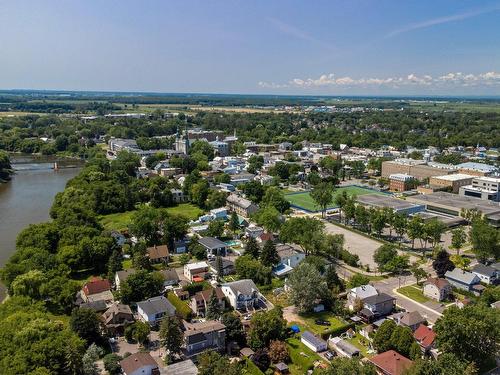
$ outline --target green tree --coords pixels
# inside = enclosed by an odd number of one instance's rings
[[[212,189],[210,189],[207,196],[206,203],[206,205],[205,203],[207,209],[214,209],[222,207],[226,205],[226,193],[223,192],[218,190]]]
[[[385,269],[389,272],[393,273],[394,274],[400,274],[404,271],[408,270],[410,266],[409,261],[409,256],[407,255],[397,255],[392,259],[385,265]]]
[[[393,217],[392,222],[392,226],[398,236],[400,241],[405,233],[406,233],[408,222],[407,216],[402,213],[397,213],[392,216]],[[413,247],[413,242],[412,245]]]
[[[463,227],[458,227],[452,231],[451,247],[456,250],[457,254],[458,256],[460,251],[467,239],[467,236]]]
[[[254,218],[257,224],[263,227],[270,232],[278,232],[282,224],[281,220],[281,216],[278,210],[272,206],[268,206],[259,209],[254,215]]]
[[[379,271],[383,272],[388,271],[386,267],[389,262],[395,258],[398,254],[395,245],[384,244],[378,248],[375,252],[373,256],[374,262],[377,264]]]
[[[290,289],[290,300],[296,307],[299,312],[310,312],[314,306],[317,299],[324,299],[328,297],[329,292],[326,280],[321,275],[317,269],[312,265],[306,262],[302,262],[295,268],[288,279],[288,285]]]
[[[73,310],[70,319],[70,326],[72,330],[88,343],[92,343],[98,341],[100,337],[100,321],[99,317],[93,310],[85,308],[77,308]]]
[[[423,219],[419,216],[413,216],[413,218],[412,219],[408,221],[407,228],[406,228],[408,236],[411,239],[412,243],[412,249],[414,249],[415,240],[423,237],[424,233],[424,224]]]
[[[141,321],[137,321],[130,327],[133,327],[132,332],[132,338],[137,341],[140,345],[144,345],[144,343],[149,339],[150,329],[151,331],[149,324]]]
[[[267,188],[261,202],[261,207],[274,207],[279,213],[283,213],[290,208],[290,203],[286,200],[283,193],[281,189],[277,187],[272,186]]]
[[[424,231],[426,234],[430,239],[431,240],[434,247],[438,244],[441,240],[442,235],[447,228],[446,224],[445,224],[441,221],[435,218],[429,220],[424,223]]]
[[[206,231],[206,235],[212,237],[222,237],[222,236],[224,232],[224,221],[219,219],[215,220],[209,221],[208,228]]]
[[[222,279],[224,275],[223,262],[221,255],[216,257],[215,267],[218,279]]]
[[[238,220],[238,215],[233,211],[230,216],[229,223],[229,229],[234,233],[240,229],[239,218]]]
[[[98,375],[100,372],[98,367],[96,363],[98,359],[99,359],[103,352],[101,348],[93,344],[89,346],[82,359],[82,370],[84,375]]]
[[[489,224],[485,219],[478,219],[473,221],[469,235],[470,240],[474,253],[479,261],[484,263],[489,257],[497,259],[500,257],[500,232]]]
[[[428,276],[427,272],[423,269],[419,267],[417,263],[415,263],[411,268],[412,275],[414,276],[418,284],[420,285],[419,281],[426,278]]]
[[[338,357],[331,361],[330,367],[320,372],[320,375],[376,375],[377,373],[375,368],[372,364],[368,362],[363,364],[356,358]]]
[[[474,361],[480,367],[497,353],[500,345],[498,339],[500,335],[500,313],[497,309],[493,309],[479,305],[471,305],[461,309],[455,306],[448,308],[444,311],[443,315],[436,323],[433,328],[437,336],[436,340],[437,346],[442,352],[453,354],[461,361],[470,362]]]
[[[396,326],[393,331],[390,339],[391,343],[391,347],[399,353],[409,358],[412,345],[416,342],[413,336],[411,329],[407,327],[400,326]]]
[[[253,350],[260,349],[268,346],[271,340],[280,340],[284,339],[286,332],[286,322],[283,318],[283,313],[281,307],[275,307],[268,311],[259,312],[253,315],[251,321],[251,327],[248,334],[248,343]]]
[[[341,223],[342,219],[342,211],[349,200],[349,196],[347,192],[348,191],[343,190],[343,191],[336,195],[334,200],[336,205],[338,206],[339,212],[339,220]]]
[[[260,252],[261,250],[259,245],[254,237],[249,237],[246,243],[245,248],[245,255],[248,255],[257,260],[260,256]]]
[[[370,280],[367,276],[360,274],[355,274],[349,279],[348,286],[350,288],[354,288],[359,286],[366,285],[368,284]]]
[[[209,192],[209,185],[206,180],[202,180],[197,182],[190,187],[189,193],[190,201],[194,204],[201,208],[206,208],[206,202]]]
[[[454,375],[458,374],[471,375],[477,375],[478,373],[473,363],[469,364],[458,359],[455,355],[448,353],[443,353],[435,360],[433,359],[417,360],[412,367],[405,372],[406,375]]]
[[[122,357],[114,353],[106,354],[103,358],[104,367],[107,372],[111,375],[117,375],[121,373],[121,367],[119,362],[122,360]]]
[[[272,240],[267,240],[264,245],[260,255],[260,259],[263,265],[271,267],[276,265],[280,262],[280,258],[277,252],[276,248]]]
[[[236,272],[242,279],[251,279],[257,284],[266,285],[271,283],[271,268],[266,266],[262,265],[260,261],[255,259],[248,255],[244,255],[237,258],[235,262],[235,266]]]
[[[241,345],[245,342],[245,335],[241,321],[233,312],[229,312],[222,315],[221,322],[225,325],[226,329],[226,342],[234,341]]]
[[[322,240],[324,225],[322,222],[316,219],[307,217],[292,217],[283,224],[281,229],[280,238],[284,241],[294,243],[300,246],[307,255],[315,251]]]
[[[387,319],[382,324],[376,332],[373,338],[373,347],[380,353],[384,352],[393,348],[391,338],[394,331],[397,326],[393,320]]]
[[[208,350],[201,353],[198,357],[198,375],[239,375],[243,373],[243,369],[241,368],[241,364],[237,363],[231,363],[227,357],[220,354],[212,350]]]
[[[316,185],[311,192],[310,195],[318,207],[320,207],[322,213],[322,217],[325,217],[327,207],[332,203],[333,199],[333,187],[331,184],[322,182]]]
[[[216,294],[213,290],[207,305],[206,316],[205,316],[207,320],[218,320],[221,318],[222,314],[222,310],[220,305]]]
[[[173,356],[180,353],[183,341],[183,335],[180,324],[178,319],[174,317],[165,317],[162,321],[160,325],[160,330],[159,334],[161,345],[166,349],[169,363],[173,360]]]
[[[141,301],[156,296],[160,295],[163,289],[163,278],[160,273],[154,272],[150,273],[146,270],[140,270],[127,277],[125,281],[121,283],[119,295],[123,303],[128,304],[128,303]]]

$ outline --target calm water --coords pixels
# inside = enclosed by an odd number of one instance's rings
[[[0,184],[0,267],[3,266],[15,249],[16,235],[29,224],[43,222],[49,220],[49,211],[56,193],[64,190],[67,181],[78,174],[80,168],[62,169],[56,171],[49,169],[52,164],[44,163],[28,164],[13,165],[17,170],[11,181],[5,184]],[[5,290],[0,284],[0,301],[3,297]]]

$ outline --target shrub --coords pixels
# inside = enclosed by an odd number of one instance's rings
[[[192,316],[192,311],[188,305],[173,293],[168,293],[167,298],[172,304],[176,309],[176,313],[183,319],[185,320],[189,320]]]

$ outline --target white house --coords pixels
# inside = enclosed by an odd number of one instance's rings
[[[276,246],[276,250],[280,259],[280,263],[273,268],[273,274],[278,277],[283,277],[290,273],[301,261],[305,259],[305,254],[294,247],[288,244],[280,244]]]
[[[365,285],[363,285],[358,287],[352,288],[349,292],[347,296],[348,303],[349,309],[353,310],[354,309],[354,305],[357,299],[363,301],[364,299],[378,295],[378,292],[376,288],[369,284]]]
[[[137,303],[137,312],[142,320],[147,323],[151,325],[155,325],[165,317],[163,316],[174,316],[176,311],[175,307],[170,303],[166,297],[162,296],[158,296]]]
[[[485,283],[488,284],[495,284],[497,281],[499,277],[500,272],[495,269],[495,268],[478,263],[471,269],[472,273],[479,277],[480,281]]]
[[[205,273],[209,272],[209,266],[206,262],[202,261],[201,262],[191,263],[185,265],[184,268],[184,275],[188,280],[193,281],[193,277],[198,275],[199,276],[204,277]]]
[[[441,301],[446,299],[452,290],[451,284],[447,280],[440,278],[434,278],[430,277],[423,283],[423,292],[424,296],[431,298],[437,301]]]
[[[322,339],[315,336],[310,332],[309,331],[305,331],[301,336],[301,342],[306,346],[315,352],[321,352],[327,350],[327,345],[326,341],[322,340]]]
[[[120,361],[120,365],[122,369],[124,375],[152,375],[161,374],[157,363],[154,359],[149,353],[145,352],[137,352],[127,357]]]
[[[117,291],[118,289],[119,291],[121,283],[125,281],[128,277],[136,272],[137,271],[133,268],[129,268],[129,269],[117,271],[115,274],[114,280],[114,284]]]
[[[243,279],[223,284],[221,287],[224,294],[233,308],[236,310],[246,310],[249,308],[253,308],[258,305],[258,301],[260,297],[260,293],[254,282],[250,279]]]

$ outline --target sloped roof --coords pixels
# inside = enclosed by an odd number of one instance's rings
[[[216,238],[212,237],[203,237],[198,240],[200,244],[207,248],[212,249],[218,248],[227,247],[227,244],[220,240]]]
[[[137,352],[127,357],[120,361],[120,365],[126,374],[131,374],[138,370],[144,366],[154,366],[158,367],[157,363],[149,353],[145,352]]]
[[[161,245],[159,246],[155,246],[147,248],[147,251],[150,259],[160,259],[165,258],[169,256],[169,252],[168,247],[167,245]]]
[[[223,284],[223,286],[230,288],[235,294],[250,295],[255,291],[257,292],[259,291],[253,280],[249,279],[241,279],[243,280],[239,280]]]
[[[147,315],[151,315],[166,312],[170,317],[174,315],[176,310],[174,306],[163,296],[157,296],[144,301],[138,302],[137,307],[142,309]]]
[[[424,282],[424,286],[426,284],[431,284],[435,285],[438,289],[442,289],[451,285],[449,283],[446,279],[440,278],[436,278],[430,277]]]
[[[413,333],[415,339],[424,347],[428,347],[432,345],[436,338],[436,334],[432,329],[428,327],[423,324],[420,324],[416,331]]]
[[[137,271],[133,268],[128,268],[130,269],[121,270],[116,272],[116,275],[120,281],[125,281],[128,277],[136,272]]]
[[[485,264],[477,263],[471,270],[472,272],[486,276],[491,277],[493,277],[496,273],[496,272],[495,268],[489,266],[483,265]]]
[[[388,301],[395,300],[395,298],[385,293],[380,293],[380,294],[368,297],[363,300],[364,303],[367,304],[373,305],[386,302]]]
[[[400,321],[403,324],[407,326],[413,326],[420,323],[423,323],[425,320],[418,311],[415,311],[404,314]]]
[[[479,281],[478,277],[473,273],[459,269],[460,268],[455,268],[454,270],[445,272],[445,276],[446,278],[458,281],[462,283],[470,285],[476,283],[480,282]]]
[[[301,338],[302,338],[316,347],[320,347],[321,346],[326,345],[326,342],[320,338],[319,338],[315,336],[310,332],[308,331],[306,331],[302,333]]]
[[[408,368],[412,366],[413,362],[409,359],[405,357],[393,350],[390,350],[372,357],[369,361],[379,368],[385,373],[389,375],[402,375]]]
[[[109,281],[109,280],[96,277],[84,284],[83,288],[82,288],[84,293],[88,296],[94,294],[102,293],[102,292],[111,290],[111,285]]]

